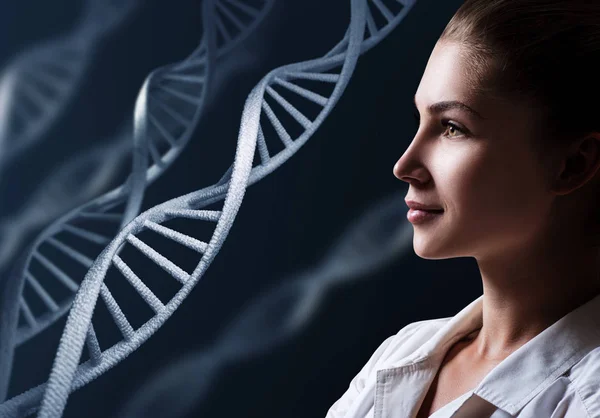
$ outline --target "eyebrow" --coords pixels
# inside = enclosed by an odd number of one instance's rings
[[[465,111],[475,116],[480,119],[484,120],[485,118],[475,110],[463,103],[459,101],[444,101],[435,103],[428,106],[429,113],[440,113],[447,110],[453,109],[457,109]],[[416,102],[416,94],[413,98],[414,105],[417,107]]]

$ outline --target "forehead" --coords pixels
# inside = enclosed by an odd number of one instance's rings
[[[539,128],[539,124],[543,122],[544,114],[543,109],[532,100],[522,96],[517,96],[499,93],[493,95],[487,90],[481,90],[482,82],[493,89],[497,84],[490,84],[495,77],[491,72],[483,73],[477,76],[475,72],[470,70],[469,56],[466,50],[458,43],[443,41],[436,44],[431,54],[415,96],[416,103],[420,109],[425,109],[432,104],[444,101],[459,101],[474,109],[485,119],[484,123],[487,128],[505,128],[506,122],[515,123],[520,127],[534,130]]]
[[[477,92],[478,82],[471,76],[469,76],[466,59],[459,44],[447,42],[438,42],[435,46],[430,56],[419,86],[416,93],[416,101],[419,105],[424,107],[430,104],[441,101],[458,100],[474,107],[478,104],[482,105],[480,96]]]

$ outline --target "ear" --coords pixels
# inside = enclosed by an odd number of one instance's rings
[[[578,140],[569,147],[561,162],[560,169],[554,184],[553,191],[558,195],[566,195],[581,187],[597,176],[600,165],[600,132],[593,132]]]

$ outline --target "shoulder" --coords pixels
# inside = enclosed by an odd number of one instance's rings
[[[576,364],[570,369],[569,378],[574,389],[584,406],[589,417],[600,417],[600,347],[597,347],[588,353]]]
[[[418,342],[427,338],[427,335],[433,334],[442,324],[451,318],[440,318],[419,321],[410,323],[403,327],[396,333],[386,338],[377,348],[362,368],[351,381],[346,391],[330,408],[327,414],[326,418],[342,417],[347,416],[352,406],[356,402],[367,402],[367,404],[372,403],[372,398],[366,399],[373,394],[368,390],[372,390],[375,385],[376,373],[377,369],[392,357],[409,350],[412,347],[418,346]]]
[[[410,323],[400,329],[397,333],[390,337],[392,343],[404,343],[409,338],[414,336],[423,337],[430,337],[442,327],[446,323],[453,317],[445,317],[443,318],[428,319]]]
[[[373,366],[380,365],[393,356],[396,357],[399,355],[403,356],[409,354],[418,348],[426,341],[434,335],[451,317],[428,319],[410,323],[401,328],[398,332],[390,336],[383,341],[372,355],[370,362]]]

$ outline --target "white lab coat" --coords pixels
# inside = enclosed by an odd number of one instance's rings
[[[430,418],[600,418],[600,294],[588,302],[567,314],[511,354],[487,374],[476,388],[464,394],[434,413]],[[347,390],[328,410],[326,418],[414,418],[447,351],[453,343],[482,326],[482,295],[453,317],[425,320],[411,323],[383,341],[357,375],[352,379]]]

